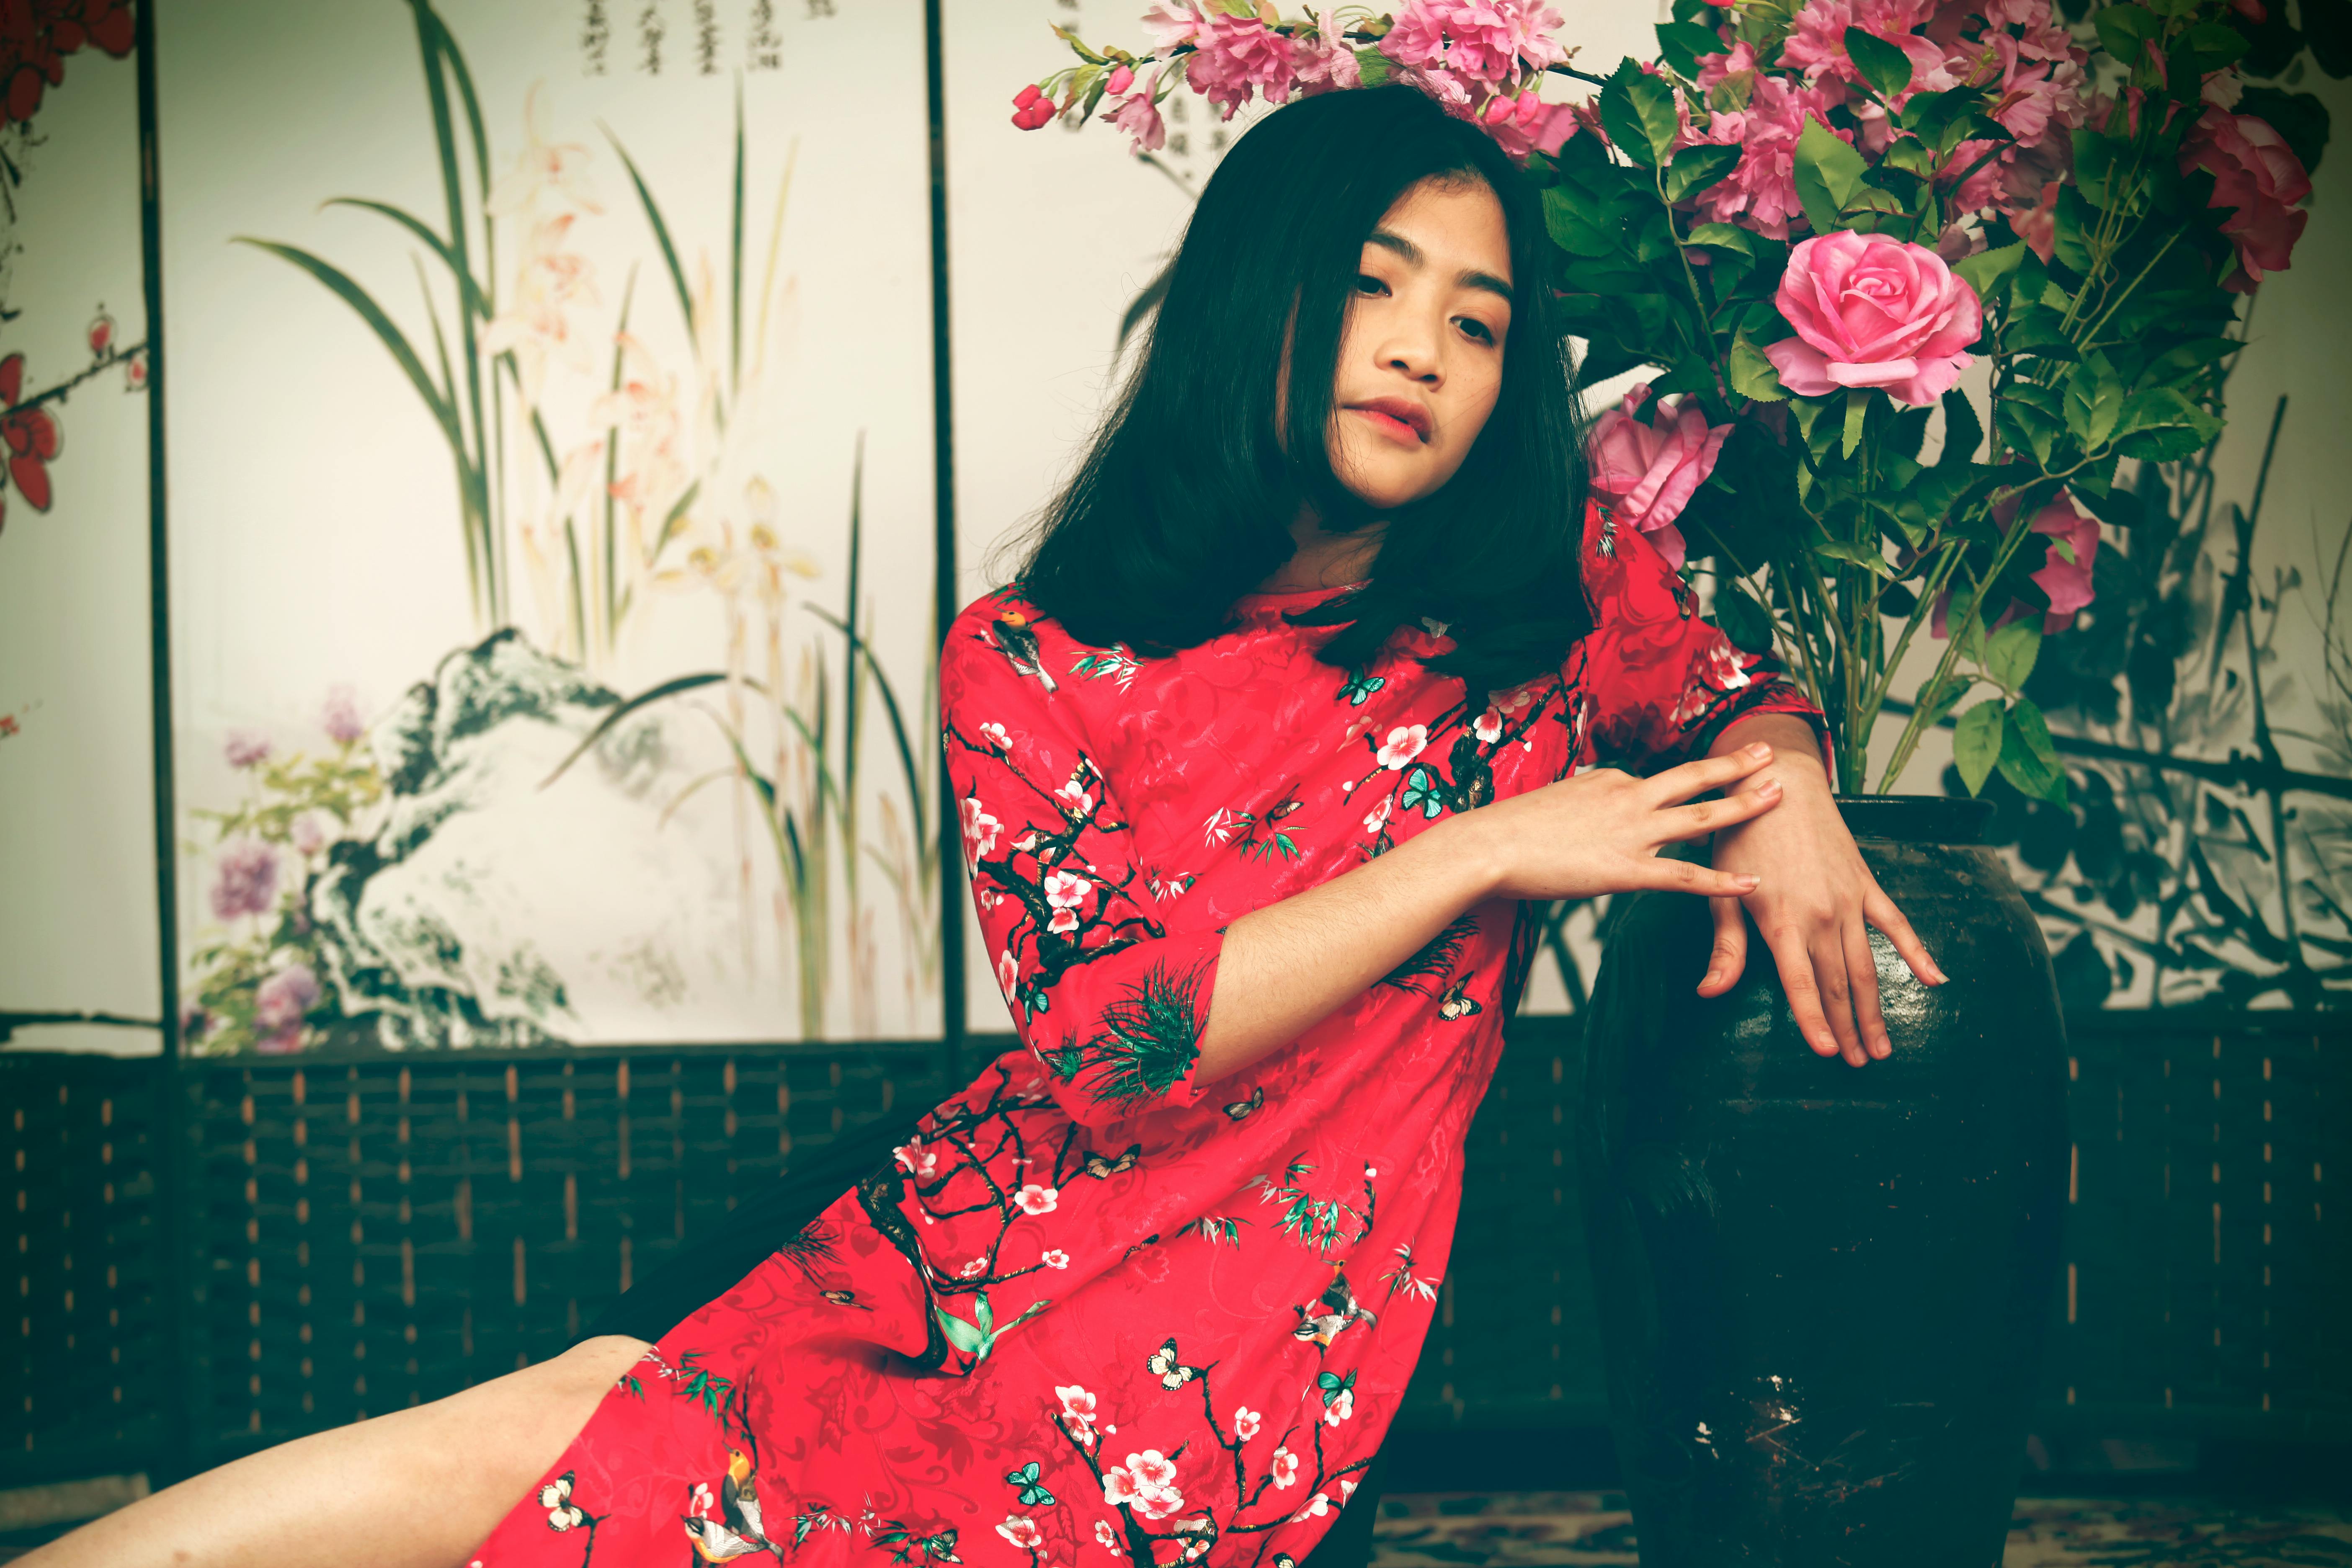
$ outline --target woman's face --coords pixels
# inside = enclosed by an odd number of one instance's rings
[[[1375,509],[1395,508],[1427,496],[1447,483],[1464,462],[1496,404],[1511,314],[1510,247],[1505,216],[1494,194],[1481,180],[1424,181],[1404,193],[1365,243],[1337,360],[1328,452],[1333,473],[1358,497]]]

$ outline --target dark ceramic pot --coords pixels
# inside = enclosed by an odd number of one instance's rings
[[[1748,970],[1734,992],[1710,1002],[1694,994],[1712,939],[1704,901],[1665,893],[1638,896],[1613,921],[1590,1017],[1580,1156],[1616,1440],[1644,1568],[1716,1568],[1737,1563],[1888,1568],[1990,1568],[2001,1561],[2057,1266],[2066,1160],[2064,1040],[2045,942],[1995,852],[1975,842],[1990,807],[1932,797],[1852,797],[1840,804],[1867,862],[1951,980],[1933,990],[1917,983],[1884,937],[1872,933],[1893,1056],[1858,1069],[1812,1053],[1795,1027],[1768,952],[1753,930]]]

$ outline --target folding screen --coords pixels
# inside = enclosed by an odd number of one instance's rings
[[[159,111],[166,162],[170,482],[184,970],[193,1050],[921,1037],[940,1029],[934,795],[929,235],[921,8],[818,1],[303,5],[216,0],[161,10]]]
[[[136,70],[129,12],[93,5],[90,29],[32,17],[10,47],[34,56],[55,50],[62,79],[47,87],[29,66],[17,74],[0,111],[0,165],[6,178],[0,236],[0,887],[15,917],[0,947],[0,1046],[152,1052],[161,1005],[152,753],[147,400]]]

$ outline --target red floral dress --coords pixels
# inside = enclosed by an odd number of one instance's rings
[[[485,1568],[779,1558],[813,1564],[960,1563],[1011,1568],[1288,1563],[1307,1558],[1376,1451],[1414,1368],[1447,1259],[1460,1190],[1463,1133],[1490,1079],[1531,948],[1532,919],[1508,900],[1479,906],[1297,1043],[1210,1085],[1192,1073],[1229,922],[1364,863],[1448,816],[1607,763],[1647,772],[1696,752],[1738,714],[1811,711],[1765,661],[1740,653],[1706,623],[1648,542],[1596,510],[1587,520],[1584,573],[1598,627],[1553,675],[1475,697],[1420,662],[1446,645],[1442,626],[1401,635],[1366,668],[1338,669],[1313,656],[1328,633],[1286,618],[1328,592],[1249,595],[1223,636],[1164,659],[1079,644],[1007,590],[968,607],[947,636],[940,686],[946,746],[989,962],[1011,1004],[1023,1041],[924,1120],[918,1138],[646,1354],[474,1557]]]

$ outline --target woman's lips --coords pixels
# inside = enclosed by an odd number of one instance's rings
[[[1386,437],[1402,445],[1417,447],[1425,444],[1423,436],[1413,425],[1379,405],[1351,406],[1349,410],[1365,419],[1371,427]]]

